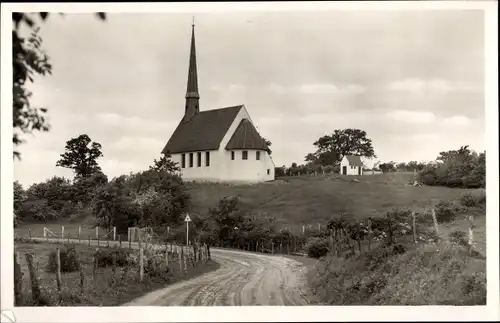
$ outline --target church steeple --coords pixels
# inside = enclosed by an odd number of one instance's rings
[[[192,31],[189,66],[187,88],[186,94],[185,99],[186,97],[185,115],[184,120],[189,121],[193,117],[199,112],[199,99],[197,74],[196,53],[195,43],[194,24],[194,19],[193,17]]]

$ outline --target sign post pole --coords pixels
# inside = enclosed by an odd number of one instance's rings
[[[186,214],[185,220],[186,224],[186,245],[189,246],[189,222],[191,222],[191,218],[190,218],[189,214]]]

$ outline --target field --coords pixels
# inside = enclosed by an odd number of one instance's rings
[[[15,248],[23,275],[22,280],[22,301],[20,306],[34,306],[33,301],[29,270],[25,256],[26,252],[32,254],[36,274],[43,298],[42,305],[63,306],[114,306],[123,304],[156,289],[161,288],[178,281],[188,279],[218,268],[220,266],[215,262],[210,260],[196,266],[189,266],[186,272],[180,270],[178,262],[170,261],[168,273],[155,274],[146,272],[143,281],[140,281],[138,268],[129,266],[119,266],[114,269],[110,266],[97,268],[94,275],[93,268],[93,258],[97,246],[91,246],[75,244],[79,261],[83,265],[84,279],[84,289],[81,288],[81,277],[80,272],[61,272],[61,301],[58,296],[56,274],[46,271],[49,260],[49,254],[58,248],[65,248],[60,244],[37,241],[34,242],[15,242]]]
[[[206,183],[189,183],[189,191],[191,195],[193,208],[193,214],[206,212],[208,208],[214,207],[223,196],[239,196],[241,203],[241,209],[262,214],[267,214],[275,216],[279,225],[297,230],[303,225],[309,225],[316,226],[318,222],[323,225],[333,218],[345,213],[354,218],[359,219],[380,215],[397,207],[417,211],[422,211],[442,200],[453,200],[464,194],[465,190],[442,187],[431,187],[427,186],[417,187],[412,187],[414,177],[413,173],[394,173],[375,175],[353,176],[348,177],[336,175],[288,177],[271,182],[254,185],[237,185]],[[351,182],[355,177],[359,182]]]

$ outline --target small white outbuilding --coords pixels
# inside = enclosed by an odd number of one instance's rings
[[[341,161],[340,168],[340,174],[343,175],[362,175],[363,173],[362,169],[363,165],[360,156],[349,155],[345,155]]]

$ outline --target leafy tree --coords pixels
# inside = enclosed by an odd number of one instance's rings
[[[116,225],[118,232],[126,232],[127,227],[135,225],[142,217],[142,212],[138,204],[134,202],[132,198],[128,196],[126,191],[123,186],[123,181],[120,179],[115,179],[99,189],[96,193],[92,209],[92,213],[98,220],[100,225],[101,225],[108,229]]]
[[[267,151],[270,156],[272,153],[272,149],[271,151],[270,147],[272,144],[273,143],[269,140],[265,138],[263,138],[264,141],[267,147],[266,151]]]
[[[391,172],[396,170],[394,162],[389,162],[387,163],[381,163],[379,166],[380,170],[384,173],[386,173]]]
[[[23,188],[21,184],[17,181],[14,181],[13,185],[14,197],[14,211],[16,214],[21,207],[26,198],[26,193]]]
[[[156,171],[163,171],[171,173],[179,172],[180,168],[177,162],[176,162],[171,159],[171,155],[167,152],[168,153],[162,153],[162,157],[158,160],[154,159],[153,166],[150,166],[150,169]]]
[[[405,162],[401,162],[399,163],[395,166],[398,172],[399,171],[404,171],[408,170],[408,166]]]
[[[56,166],[73,169],[76,178],[83,178],[88,177],[98,172],[101,172],[101,168],[97,163],[97,159],[103,156],[101,151],[102,145],[96,142],[92,142],[88,135],[83,134],[75,138],[73,138],[66,142],[65,153],[60,155],[61,159],[57,161]]]
[[[70,181],[63,177],[53,176],[52,178],[48,179],[44,182],[39,183],[35,183],[30,186],[26,192],[27,199],[32,201],[37,200],[42,200],[46,201],[47,206],[51,208],[55,211],[61,211],[65,204],[72,201],[74,194],[74,192]]]
[[[74,198],[73,202],[77,203],[81,203],[83,205],[88,205],[93,199],[98,188],[102,187],[108,183],[108,179],[106,175],[100,171],[97,172],[87,177],[77,177],[73,184]]]
[[[31,106],[30,101],[32,94],[27,88],[28,82],[34,82],[34,76],[44,76],[52,73],[52,65],[47,55],[42,47],[42,40],[38,33],[40,29],[38,22],[46,20],[50,14],[46,12],[36,13],[23,13],[17,12],[12,14],[13,23],[12,40],[13,74],[13,126],[14,130],[13,141],[15,147],[26,141],[21,138],[21,134],[31,134],[35,131],[50,131],[50,126],[46,119],[47,108],[39,108]],[[23,26],[28,28],[31,32],[30,37],[23,37],[20,31]],[[20,152],[14,149],[13,153],[16,158],[20,159]],[[104,13],[96,13],[103,21],[106,17]]]
[[[335,165],[339,163],[345,155],[357,155],[369,158],[375,158],[376,156],[373,148],[371,139],[368,138],[366,132],[362,130],[349,128],[347,129],[335,130],[333,134],[320,137],[314,144],[317,149],[314,155],[317,159],[320,165],[326,166],[327,165]],[[305,158],[312,159],[309,155]]]

